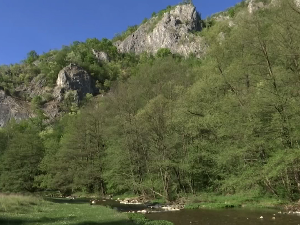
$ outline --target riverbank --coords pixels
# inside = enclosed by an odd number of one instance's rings
[[[38,225],[43,224],[52,224],[91,225],[91,224],[104,225],[172,225],[172,223],[165,221],[152,221],[146,218],[142,215],[131,215],[119,212],[108,207],[98,205],[95,207],[90,205],[85,201],[79,201],[72,199],[62,199],[62,201],[48,201],[40,197],[17,195],[6,195],[0,194],[0,224],[10,225],[29,224],[34,224]]]
[[[186,196],[186,202],[185,209],[198,209],[205,208],[209,209],[226,208],[262,208],[271,209],[269,208],[278,209],[284,209],[288,204],[292,204],[291,202],[277,198],[273,198],[264,196],[251,195],[246,193],[241,194],[227,195],[216,195],[208,193],[203,193],[192,196]]]
[[[286,211],[291,208],[295,209],[296,207],[291,206],[299,205],[286,200],[278,199],[280,198],[268,197],[259,195],[255,195],[252,193],[246,193],[230,195],[217,195],[213,193],[199,193],[195,195],[185,195],[181,196],[176,200],[172,202],[169,202],[162,198],[160,199],[149,199],[136,196],[128,194],[121,196],[114,196],[114,200],[118,200],[122,203],[127,204],[139,202],[147,205],[147,204],[151,203],[163,206],[164,205],[174,206],[175,208],[194,209],[215,209],[230,208],[267,209],[277,209],[282,211]]]

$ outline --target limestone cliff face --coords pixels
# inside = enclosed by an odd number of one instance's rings
[[[201,30],[201,19],[194,6],[190,4],[185,4],[183,5],[179,5],[170,11],[165,13],[162,18],[158,21],[159,17],[152,17],[149,21],[142,25],[131,35],[122,42],[115,43],[120,52],[130,52],[138,54],[146,52],[155,54],[160,48],[169,48],[172,53],[176,53],[187,56],[192,53],[199,57],[205,53],[206,47],[204,40],[200,37],[193,34],[193,32]]]
[[[2,127],[8,122],[13,119],[17,121],[18,121],[32,117],[33,115],[28,104],[25,102],[18,101],[18,100],[7,95],[6,95],[4,91],[0,90],[0,127]]]

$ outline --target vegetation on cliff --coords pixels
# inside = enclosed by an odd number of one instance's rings
[[[194,194],[198,192],[212,192],[229,195],[241,193],[251,193],[257,197],[267,196],[294,201],[300,199],[300,155],[299,147],[300,117],[299,102],[300,64],[299,53],[300,11],[291,3],[285,1],[280,5],[267,8],[251,14],[246,13],[234,15],[234,26],[228,26],[228,21],[220,21],[204,30],[202,34],[209,46],[209,51],[205,58],[199,59],[192,57],[184,58],[164,50],[157,57],[145,53],[138,56],[118,53],[108,40],[99,42],[93,39],[84,43],[78,43],[55,53],[51,52],[45,54],[63,55],[62,62],[72,56],[74,60],[89,71],[102,85],[105,80],[110,81],[109,92],[101,97],[87,99],[85,105],[71,114],[67,114],[51,125],[45,125],[40,117],[19,123],[12,122],[0,132],[0,191],[5,192],[13,192],[43,190],[60,190],[64,195],[76,191],[118,194],[128,192],[171,200],[186,194]],[[81,58],[73,48],[85,49],[94,42],[108,46],[109,55],[116,60],[111,63],[98,64],[88,54]],[[49,83],[53,85],[55,68],[50,72],[43,72]],[[33,68],[32,64],[24,64],[11,66]],[[43,56],[38,56],[41,63],[38,68],[44,66]],[[53,67],[46,65],[43,71]],[[60,64],[53,64],[59,68]]]

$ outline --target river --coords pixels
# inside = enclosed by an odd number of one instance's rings
[[[208,210],[201,209],[197,210],[183,210],[176,212],[166,212],[150,214],[147,214],[146,217],[153,220],[167,220],[172,222],[176,225],[300,225],[300,216],[295,215],[279,214],[273,210],[257,210],[235,209],[213,210]],[[262,216],[264,218],[259,218]]]
[[[254,210],[240,208],[238,209],[233,209],[211,210],[206,209],[190,210],[190,209],[172,212],[158,212],[146,214],[145,215],[148,219],[155,220],[167,220],[172,222],[176,225],[300,225],[300,215],[292,214],[280,214],[275,210],[258,209]],[[98,204],[90,207],[97,207],[97,205],[101,205],[110,207],[124,213],[128,213],[130,211],[136,211],[146,209],[147,207],[143,205],[139,205],[121,204],[117,201],[111,200],[102,200],[97,203]],[[68,200],[64,199],[51,200],[55,202],[60,202],[64,201],[70,203],[79,203],[88,204],[90,199],[77,199],[73,201]]]

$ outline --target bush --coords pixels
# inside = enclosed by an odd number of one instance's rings
[[[38,96],[34,96],[31,102],[32,106],[34,109],[38,109],[42,107],[43,103],[43,100],[41,96],[37,95]]]
[[[233,18],[235,15],[235,8],[230,8],[228,11],[228,13],[229,17]]]
[[[46,102],[52,101],[54,98],[52,94],[50,93],[45,93],[43,96],[43,100]]]
[[[170,49],[166,48],[162,48],[158,50],[156,55],[158,58],[162,58],[166,57],[170,55],[172,55],[172,53]]]
[[[146,217],[145,219],[145,216],[141,214],[129,214],[128,216],[130,220],[134,222],[135,224],[140,225],[145,225],[145,223],[149,221]]]
[[[145,18],[142,22],[142,24],[146,24],[144,23],[148,22],[148,18]]]
[[[118,41],[122,41],[124,40],[138,29],[139,26],[137,25],[133,25],[135,26],[129,26],[126,31],[123,32],[116,35],[115,34],[115,38],[114,36],[112,40],[114,42]]]
[[[149,219],[145,218],[145,216],[141,214],[129,214],[128,216],[130,220],[134,222],[134,224],[139,225],[173,225],[173,223],[168,221],[163,220],[159,220],[151,221]]]

